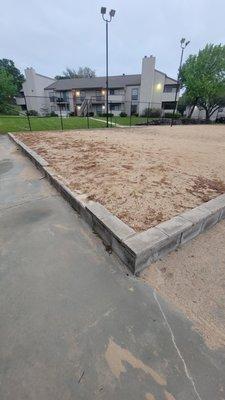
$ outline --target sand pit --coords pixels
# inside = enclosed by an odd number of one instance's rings
[[[85,131],[51,132],[31,132],[21,133],[17,135],[22,141],[48,161],[52,167],[71,189],[87,194],[89,198],[99,202],[130,226],[137,231],[145,230],[180,213],[185,210],[190,209],[225,192],[225,126],[200,125],[198,126],[157,126],[128,129],[117,129]]]
[[[188,317],[194,322],[194,327],[203,337],[207,345],[211,348],[225,348],[225,248],[224,244],[225,230],[225,221],[222,221],[212,229],[185,245],[176,252],[173,252],[164,259],[153,264],[140,275],[142,279],[156,289],[159,293],[182,311]]]

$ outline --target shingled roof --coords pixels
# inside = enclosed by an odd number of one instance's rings
[[[61,79],[56,81],[44,89],[50,89],[60,91],[76,89],[91,89],[102,88],[106,87],[106,77],[94,77],[90,78],[79,78]],[[141,81],[141,74],[137,74],[133,75],[129,75],[109,76],[109,88],[120,88],[125,86],[134,85],[140,85]]]

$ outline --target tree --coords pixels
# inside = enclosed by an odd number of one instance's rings
[[[19,93],[20,89],[21,90],[23,82],[24,82],[24,78],[23,74],[21,74],[20,70],[17,68],[16,67],[13,61],[8,59],[1,59],[0,62],[0,70],[3,70],[12,77],[13,81],[13,85],[14,84],[16,88],[16,92]]]
[[[59,80],[59,79],[84,78],[89,78],[94,77],[96,76],[95,71],[88,67],[79,67],[77,71],[75,69],[67,67],[65,71],[63,71],[63,75],[59,75],[55,76],[55,79]]]
[[[63,74],[65,78],[76,78],[78,77],[77,74],[76,70],[71,68],[67,67],[65,71],[63,71]]]
[[[14,80],[13,76],[7,73],[5,69],[0,68],[0,113],[7,113],[12,106],[13,102],[13,98],[17,92],[17,88],[14,82]]]
[[[56,75],[54,79],[59,80],[63,79],[67,79],[68,78],[62,75]]]
[[[82,77],[87,78],[91,78],[96,76],[95,70],[90,69],[92,68],[86,67],[79,67],[78,71],[77,72],[77,77],[81,78]]]
[[[185,111],[188,112],[188,117],[191,117],[192,114],[195,106],[196,106],[196,103],[194,99],[186,92],[185,91],[179,99],[178,102],[177,111],[183,116]]]
[[[181,84],[185,89],[186,100],[191,107],[191,115],[195,106],[201,107],[205,110],[206,116],[206,120],[209,120],[213,113],[221,107],[225,106],[225,46],[217,45],[207,44],[204,49],[200,50],[197,55],[190,55],[180,71],[180,78]]]

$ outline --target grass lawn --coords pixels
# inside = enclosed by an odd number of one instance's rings
[[[131,119],[129,116],[125,117],[115,116],[111,118],[109,118],[109,124],[112,120],[113,125],[115,124],[127,126],[131,125],[132,126],[138,124],[146,123],[147,121],[147,117],[133,116],[131,116]],[[104,121],[106,121],[106,118],[96,116],[95,118],[100,119]],[[149,121],[157,118],[148,118]]]
[[[29,126],[27,117],[21,116],[0,116],[0,133],[13,132],[25,131],[29,131]],[[61,130],[61,122],[59,117],[30,117],[31,129],[35,131],[54,130]],[[64,130],[73,129],[87,129],[88,127],[87,122],[87,118],[79,117],[69,117],[62,119],[63,125]],[[104,128],[104,124],[89,118],[89,128]]]

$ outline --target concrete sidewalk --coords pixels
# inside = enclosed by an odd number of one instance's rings
[[[78,400],[82,399],[177,400],[225,400],[225,354],[218,351],[210,351],[196,332],[192,331],[192,325],[181,313],[174,309],[142,282],[132,277],[114,256],[107,253],[102,244],[64,200],[54,190],[29,161],[16,148],[6,136],[0,136],[0,352],[0,400]]]

